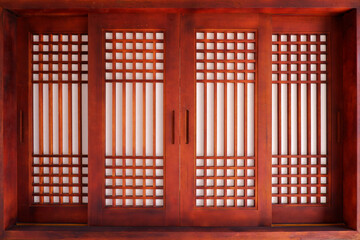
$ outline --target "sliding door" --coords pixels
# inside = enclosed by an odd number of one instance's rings
[[[91,225],[143,226],[174,225],[178,223],[179,202],[178,186],[178,166],[179,162],[178,131],[177,125],[179,95],[178,82],[178,21],[176,15],[166,14],[121,14],[119,15],[91,15],[89,21],[89,54],[93,56],[90,60],[89,95],[89,152],[90,163],[89,168],[90,181],[89,200],[90,215],[88,220]]]
[[[341,55],[337,47],[342,37],[333,17],[270,16],[266,14],[212,13],[205,10],[197,13],[151,13],[91,14],[87,17],[24,17],[18,21],[16,79],[18,106],[18,205],[20,222],[79,223],[100,226],[268,226],[272,224],[303,223],[328,223],[341,222],[341,113],[342,107],[339,94],[341,74],[339,70]]]
[[[266,137],[268,133],[267,127],[270,122],[270,112],[266,97],[269,93],[270,82],[266,70],[270,68],[267,59],[269,55],[270,43],[265,39],[270,37],[270,29],[265,28],[268,23],[268,19],[259,15],[233,14],[190,14],[183,17],[181,33],[181,102],[182,130],[180,160],[181,158],[181,221],[183,225],[210,226],[257,226],[270,224],[270,208],[269,189],[270,167],[268,163],[269,142]]]
[[[18,185],[18,204],[19,212],[18,221],[23,222],[50,222],[57,223],[62,222],[83,223],[87,222],[88,180],[88,170],[87,119],[88,53],[87,19],[78,17],[68,17],[64,19],[57,17],[22,18],[18,25],[18,43],[17,81],[19,105],[19,120]]]
[[[337,46],[339,35],[331,18],[307,17],[273,17],[272,50],[272,187],[273,223],[315,223],[340,222],[341,202],[341,161],[339,157],[340,122],[338,94],[340,79],[338,68],[339,64],[339,55]]]

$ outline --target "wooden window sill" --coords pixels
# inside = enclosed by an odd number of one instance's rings
[[[191,239],[195,237],[198,239],[208,239],[257,238],[263,239],[267,238],[278,239],[303,238],[328,239],[355,239],[360,237],[358,232],[350,229],[343,225],[338,225],[324,226],[326,225],[309,226],[305,225],[301,226],[284,226],[262,227],[195,227],[92,227],[76,225],[77,226],[65,225],[17,225],[11,227],[5,231],[5,239],[43,239],[51,236],[51,239],[76,238],[77,239],[101,239],[128,238],[165,239]]]

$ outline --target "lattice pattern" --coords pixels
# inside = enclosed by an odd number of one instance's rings
[[[164,135],[163,116],[163,108],[164,104],[163,97],[165,40],[164,32],[149,30],[124,31],[116,30],[104,32],[105,50],[105,66],[106,110],[105,128],[106,132],[105,175],[105,207],[126,207],[130,208],[159,207],[164,207],[164,173],[163,140]]]
[[[329,58],[327,44],[328,34],[303,33],[301,34],[273,34],[272,39],[272,63],[273,98],[272,103],[272,150],[273,154],[272,163],[272,196],[272,204],[303,205],[323,205],[329,203],[329,157],[327,153],[327,83],[328,77],[327,62]]]
[[[88,200],[87,195],[88,189],[87,184],[88,180],[87,155],[87,80],[88,36],[83,34],[52,33],[54,34],[33,34],[31,38],[31,52],[32,66],[31,71],[32,81],[33,107],[32,111],[33,117],[33,147],[32,170],[32,203],[36,205],[49,204],[71,205],[86,204]]]
[[[211,32],[205,31],[207,32],[196,32],[196,81],[221,80],[231,81],[240,80],[255,80],[256,65],[255,56],[255,32]]]
[[[237,207],[252,208],[256,207],[256,168],[255,145],[254,137],[255,133],[254,125],[255,121],[254,92],[256,76],[256,32],[237,31],[202,31],[195,32],[196,42],[196,137],[196,166],[195,191],[196,199],[194,204],[198,207]]]

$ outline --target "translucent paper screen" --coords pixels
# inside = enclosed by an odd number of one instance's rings
[[[88,181],[87,157],[88,145],[87,141],[88,133],[87,127],[88,123],[88,88],[87,84],[88,74],[87,35],[81,34],[53,33],[55,34],[32,34],[31,39],[31,62],[32,102],[33,144],[32,167],[32,203],[37,205],[42,204],[75,205],[87,203]]]
[[[196,174],[195,182],[196,188],[196,199],[195,206],[200,207],[255,207],[255,192],[256,188],[255,177],[256,168],[255,147],[255,96],[256,62],[256,33],[249,31],[216,31],[200,30],[195,33],[196,61],[195,71],[196,89]]]
[[[152,207],[164,207],[164,95],[164,67],[165,41],[163,32],[150,30],[127,31],[117,30],[109,30],[104,33],[105,50],[104,54],[105,62],[105,166],[105,206],[114,208],[127,207],[133,208]]]
[[[327,62],[329,57],[328,50],[328,34],[322,34],[304,33],[300,34],[290,33],[292,34],[274,34],[272,38],[272,113],[272,162],[273,204],[281,204],[302,205],[306,204],[319,205],[327,204],[329,193],[328,181],[329,168],[327,150],[327,125],[328,105],[327,98],[328,66]]]

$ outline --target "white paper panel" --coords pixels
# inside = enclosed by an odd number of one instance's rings
[[[255,133],[254,122],[255,108],[254,110],[255,102],[254,104],[255,99],[254,94],[254,83],[248,83],[247,90],[248,90],[247,99],[247,148],[247,156],[254,156],[255,152],[254,137]]]
[[[297,150],[297,126],[298,126],[297,119],[297,95],[297,85],[295,84],[291,84],[291,120],[290,118],[291,124],[291,151],[290,149],[291,154],[297,154],[298,151]]]
[[[52,87],[52,99],[53,113],[52,111],[53,127],[52,131],[53,139],[53,154],[59,154],[59,99],[58,84],[53,84]]]
[[[81,85],[82,89],[82,107],[81,111],[82,117],[81,115],[82,125],[82,154],[88,154],[88,86],[87,84],[83,84]]]
[[[316,84],[311,84],[311,109],[310,107],[311,115],[311,154],[317,154],[317,88]]]
[[[245,127],[244,122],[245,124],[245,96],[244,83],[238,83],[238,87],[237,92],[238,92],[237,101],[237,112],[238,116],[237,121],[238,127],[237,125],[238,133],[238,138],[237,140],[238,144],[237,148],[238,154],[238,156],[244,156],[245,152],[245,145],[244,147],[245,139],[245,133],[244,131]]]
[[[204,154],[204,83],[196,83],[196,155],[199,156],[203,156]]]
[[[207,144],[207,155],[210,156],[214,156],[214,126],[214,99],[214,83],[207,83],[207,104],[206,108],[207,114],[207,120],[206,118],[207,124],[206,128]]]
[[[106,83],[105,87],[106,87],[105,111],[105,122],[106,127],[105,132],[105,147],[106,155],[112,155],[112,83]]]
[[[217,113],[216,117],[217,123],[217,149],[217,156],[224,156],[224,83],[217,83]]]
[[[227,130],[226,128],[227,134],[227,156],[234,156],[234,117],[235,119],[234,110],[234,83],[227,83]]]
[[[321,100],[320,98],[321,104],[320,103],[321,108],[321,154],[327,154],[327,95],[326,84],[321,84]]]
[[[156,156],[163,156],[163,83],[156,83]]]
[[[49,85],[47,84],[43,84],[43,153],[45,154],[49,154]]]
[[[288,131],[288,106],[288,102],[287,85],[285,84],[281,84],[281,154],[287,154],[288,152],[288,141],[287,137]]]
[[[146,83],[146,155],[148,156],[152,156],[153,154],[153,107],[153,84],[151,83]]]
[[[301,84],[301,153],[302,155],[306,155],[307,153],[307,111],[307,88],[306,84]]]
[[[39,151],[39,85],[37,84],[33,84],[33,142],[34,154],[37,154],[41,153]]]
[[[122,101],[123,97],[123,84],[121,83],[116,83],[115,85],[116,89],[115,104],[115,114],[116,130],[116,134],[115,138],[116,143],[115,148],[115,154],[118,155],[122,155],[123,146],[122,145],[123,136],[122,131],[123,133],[122,117],[123,111],[122,107],[123,107]]]
[[[136,122],[136,127],[135,131],[136,131],[135,135],[136,139],[136,147],[135,145],[136,151],[136,155],[139,156],[143,154],[143,83],[136,83],[136,119],[135,124]]]
[[[78,123],[78,88],[77,84],[72,84],[72,153],[74,154],[78,154],[79,152],[79,143],[78,132],[79,128]]]
[[[126,83],[126,108],[125,112],[126,116],[126,123],[125,121],[126,127],[126,132],[125,130],[126,138],[126,150],[125,154],[128,155],[132,155],[133,153],[133,113],[132,115],[133,107],[133,84],[131,83]]]
[[[272,153],[273,155],[277,155],[278,153],[278,85],[276,84],[272,84]]]
[[[62,128],[62,138],[63,154],[69,154],[69,128],[68,124],[69,124],[68,118],[69,114],[68,103],[68,84],[62,84]]]

